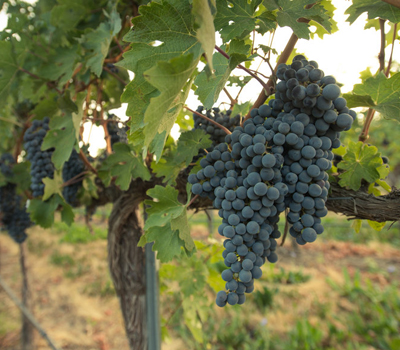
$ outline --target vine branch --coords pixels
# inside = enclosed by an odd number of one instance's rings
[[[260,107],[273,92],[275,81],[275,74],[279,65],[286,62],[294,48],[299,38],[293,33],[289,39],[289,40],[279,59],[273,71],[273,74],[266,84],[266,88],[262,90],[249,112],[246,116],[244,120],[245,121],[250,118],[250,112],[252,109]]]
[[[97,171],[92,165],[87,158],[82,149],[80,149],[80,151],[79,155],[81,159],[84,163],[86,167],[90,169],[93,173],[97,175]]]

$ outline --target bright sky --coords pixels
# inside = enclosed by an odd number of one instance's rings
[[[362,15],[357,21],[350,26],[345,20],[348,17],[344,13],[350,2],[341,0],[332,0],[333,5],[337,8],[333,16],[338,23],[339,31],[331,35],[325,35],[323,40],[316,38],[311,41],[300,39],[296,46],[298,52],[305,53],[308,58],[317,62],[326,75],[334,75],[338,81],[344,85],[341,89],[343,93],[351,91],[354,85],[360,83],[359,72],[364,70],[369,66],[374,73],[379,67],[378,56],[380,45],[380,38],[379,33],[373,29],[364,30],[366,14]],[[84,137],[88,138],[90,134],[91,154],[96,155],[98,148],[105,148],[104,133],[102,128],[94,126],[90,133],[89,126],[85,128]],[[254,101],[260,92],[260,84],[256,81],[251,81],[240,96],[240,102]],[[275,36],[273,46],[278,52],[282,51],[291,34],[291,30],[287,28],[279,28]],[[186,104],[195,109],[200,103],[192,90]],[[112,112],[125,120],[126,105]],[[0,31],[5,27],[7,19],[5,13],[0,11]],[[265,34],[264,38],[260,36],[256,38],[256,42],[268,45],[269,34]],[[265,63],[259,71],[267,75],[271,74],[268,67]],[[228,101],[223,91],[216,105]],[[179,136],[179,128],[176,124],[172,133],[174,137]],[[256,61],[251,68],[256,70],[260,61]],[[238,70],[233,73],[241,76],[244,71]],[[387,47],[386,58],[390,53],[390,47]],[[33,3],[37,0],[24,0],[29,3]],[[270,61],[274,62],[276,57],[272,56]],[[232,90],[234,96],[235,90]]]

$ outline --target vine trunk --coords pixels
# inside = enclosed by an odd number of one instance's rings
[[[129,344],[131,350],[147,350],[146,298],[145,269],[145,257],[144,250],[137,245],[142,233],[138,215],[138,208],[141,201],[137,196],[133,196],[130,190],[120,196],[114,203],[112,211],[109,220],[108,245],[108,259],[111,275],[120,304],[125,324],[125,329]]]

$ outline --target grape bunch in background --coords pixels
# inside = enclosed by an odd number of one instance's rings
[[[20,243],[24,242],[27,237],[26,229],[32,225],[24,204],[23,198],[16,193],[16,185],[6,181],[5,185],[0,187],[0,215],[1,221],[4,227],[15,242]],[[1,156],[0,161],[0,171],[7,181],[7,178],[11,177],[13,173],[11,165],[15,163],[14,159],[11,154],[6,153]]]
[[[225,143],[217,144],[200,162],[202,169],[195,174],[190,174],[188,180],[192,185],[192,193],[213,200],[213,205],[223,220],[217,231],[225,238],[223,257],[227,269],[222,272],[222,278],[226,283],[226,290],[218,292],[216,302],[218,306],[244,304],[245,294],[254,291],[254,280],[262,276],[261,266],[267,261],[273,263],[277,261],[276,240],[281,235],[278,229],[279,214],[288,209],[287,221],[292,225],[289,232],[301,246],[314,241],[323,230],[321,219],[327,214],[326,203],[329,187],[327,170],[331,169],[333,156],[332,149],[340,146],[340,132],[350,129],[356,115],[346,107],[346,100],[340,97],[340,90],[332,76],[326,76],[315,61],[307,61],[304,56],[297,55],[291,65],[279,65],[277,75],[281,81],[277,83],[275,97],[269,103],[251,111],[251,117],[229,135],[225,135]]]
[[[227,128],[228,130],[233,131],[236,126],[240,125],[241,119],[239,114],[232,118],[231,117],[231,110],[227,110],[225,113],[221,112],[219,108],[213,108],[204,112],[204,106],[199,106],[196,111],[199,113],[204,115],[221,125]],[[197,129],[201,129],[205,131],[210,137],[213,143],[212,146],[214,147],[220,143],[225,142],[226,133],[221,129],[209,121],[205,119],[194,113],[193,112],[194,128]]]
[[[115,119],[115,123],[114,121],[110,122],[107,122],[107,127],[108,133],[110,138],[111,146],[118,142],[127,143],[127,127],[125,126],[121,127],[119,126],[117,121]],[[109,115],[109,120],[114,120],[115,116],[112,114]]]
[[[24,135],[24,144],[27,154],[27,158],[31,163],[31,188],[33,197],[41,197],[44,193],[44,184],[42,179],[48,177],[52,179],[54,175],[54,166],[51,160],[51,158],[54,148],[52,148],[42,151],[41,148],[44,138],[49,128],[50,118],[46,117],[41,120],[33,120],[32,124],[26,131]]]
[[[73,150],[70,157],[68,161],[64,164],[62,172],[63,181],[66,182],[76,177],[80,174],[85,170],[85,166],[83,162],[80,158],[77,152]],[[65,199],[69,204],[74,205],[76,201],[77,194],[79,190],[82,186],[82,179],[70,185],[64,187],[62,192]]]

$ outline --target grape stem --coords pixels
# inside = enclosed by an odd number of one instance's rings
[[[82,149],[80,149],[79,155],[81,159],[84,163],[93,173],[97,175],[97,170],[92,166],[84,153]]]
[[[260,107],[274,91],[275,77],[276,72],[279,65],[286,62],[294,48],[299,38],[293,33],[290,38],[277,63],[273,71],[273,73],[266,85],[266,88],[262,90],[256,101],[253,105],[249,112],[246,116],[243,122],[250,118],[250,112],[252,109]]]
[[[19,67],[19,70],[27,74],[36,79],[43,80],[45,80],[44,79],[33,73],[21,67]],[[62,93],[62,91],[58,89],[54,83],[48,81],[46,83],[48,87],[54,89],[57,93],[61,95]]]
[[[73,177],[67,181],[62,184],[62,187],[65,187],[81,181],[83,180],[83,178],[85,175],[90,173],[89,171],[85,171]]]
[[[243,66],[243,65],[240,64],[236,67],[245,71],[251,76],[257,80],[263,87],[265,89],[267,88],[265,83],[264,83],[262,79],[261,79],[254,73],[250,70]],[[221,54],[228,59],[230,59],[230,56],[218,46],[215,46],[215,49]]]
[[[385,33],[385,27],[384,29],[385,20],[384,20],[380,18],[379,21],[380,26],[381,38],[380,52],[378,56],[380,66],[380,70],[381,72],[385,72],[385,40],[386,42]],[[375,109],[369,108],[366,116],[364,125],[359,137],[359,141],[364,142],[368,139],[368,135],[370,126],[372,122],[375,113]]]
[[[287,217],[288,212],[288,208],[286,208],[285,211],[285,223],[284,232],[280,246],[283,246],[285,242],[289,228],[289,223]]]
[[[113,72],[106,66],[103,66],[103,70],[104,70],[114,77],[125,86],[126,85],[128,84],[123,80],[123,79]]]
[[[395,41],[397,33],[397,23],[395,23],[394,26],[393,30],[393,34],[391,50],[390,54],[387,68],[385,76],[386,75],[388,77],[390,72],[390,68],[391,68],[393,54]]]
[[[195,195],[190,201],[187,206],[188,208],[199,196],[200,195]]]
[[[184,108],[193,113],[206,120],[223,130],[227,134],[231,134],[231,132],[225,127],[215,121],[200,113],[191,109],[185,105]]]
[[[223,90],[229,99],[230,101],[231,110],[237,102],[237,99],[234,99],[227,89],[224,86]]]

